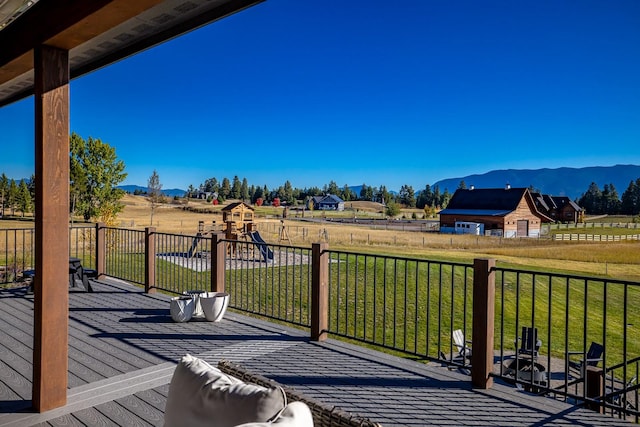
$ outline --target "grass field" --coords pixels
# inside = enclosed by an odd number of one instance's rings
[[[385,254],[442,260],[471,262],[475,258],[495,257],[500,265],[522,268],[540,269],[612,277],[625,280],[640,281],[640,241],[612,242],[555,242],[549,239],[507,239],[495,237],[455,235],[443,235],[438,233],[372,229],[364,226],[302,221],[302,212],[290,211],[284,223],[292,245],[308,246],[313,242],[328,240],[332,249],[358,251],[377,254]],[[194,235],[198,232],[198,222],[203,221],[207,229],[222,229],[222,206],[217,206],[198,200],[191,200],[187,206],[167,203],[155,209],[153,225],[159,232]],[[116,227],[141,229],[150,226],[150,204],[141,196],[126,195],[123,200],[125,207],[118,217]],[[281,240],[283,208],[259,207],[256,211],[258,228],[266,242],[288,244],[290,240]],[[356,210],[359,218],[367,213],[373,216],[379,215],[381,204],[369,202],[347,202],[347,207]],[[1,228],[20,228],[33,226],[32,222],[22,220],[12,221],[0,221]],[[589,234],[640,231],[622,228],[589,228]],[[306,211],[303,218],[330,216],[338,213],[320,213]],[[339,213],[343,217],[353,216],[355,211]],[[206,209],[212,213],[193,212]],[[615,217],[616,222],[623,222],[621,218]],[[575,232],[585,233],[585,228]],[[563,229],[558,232],[574,232]]]

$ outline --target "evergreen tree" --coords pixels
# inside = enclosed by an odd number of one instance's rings
[[[230,198],[233,199],[240,199],[241,197],[242,191],[241,193],[242,188],[241,181],[240,182],[238,175],[234,176],[230,192]]]
[[[443,208],[446,208],[452,196],[451,193],[449,193],[448,189],[445,188],[445,190],[440,199],[439,205]]]
[[[379,202],[385,204],[385,205],[391,202],[392,196],[387,190],[386,186],[382,185],[381,185],[379,190],[378,195]]]
[[[640,177],[635,182],[631,180],[628,187],[625,191],[622,196],[621,203],[621,209],[623,214],[630,215],[637,215],[640,211]]]
[[[241,199],[244,201],[249,201],[251,197],[249,189],[248,182],[246,178],[243,178],[241,186]]]
[[[338,195],[339,193],[339,189],[336,182],[334,181],[330,181],[328,185],[329,186],[325,186],[325,193],[328,194]]]
[[[231,186],[230,182],[228,178],[224,177],[222,180],[222,184],[220,185],[219,192],[218,192],[223,201],[229,198],[231,193]]]
[[[280,197],[281,201],[285,201],[289,205],[294,205],[296,200],[295,199],[293,188],[291,182],[287,180],[281,190]]]
[[[5,208],[7,205],[7,198],[9,186],[9,179],[3,172],[0,178],[0,210],[1,208],[0,217],[3,217],[5,214]]]
[[[258,186],[256,187],[255,187],[253,193],[252,191],[251,202],[255,204],[258,199],[264,199],[264,193],[262,187]]]
[[[345,184],[342,191],[342,196],[341,198],[345,201],[349,201],[354,200],[356,199],[355,194],[349,187],[347,184]]]
[[[595,182],[592,182],[589,187],[587,191],[581,197],[578,202],[578,205],[585,209],[588,214],[599,214],[603,213],[601,206],[602,198],[602,194],[598,186]]]
[[[415,194],[412,186],[408,185],[403,185],[400,189],[398,196],[399,202],[404,205],[408,207],[415,207],[416,203]]]
[[[215,177],[206,180],[204,184],[200,186],[201,191],[205,192],[218,193],[219,193],[220,189],[219,183]]]
[[[19,209],[22,213],[22,217],[24,217],[25,213],[32,212],[33,208],[32,200],[31,198],[31,194],[27,185],[25,181],[21,179],[18,191],[17,204]]]
[[[433,193],[429,184],[427,184],[424,189],[424,190],[420,192],[417,198],[416,203],[416,207],[423,209],[428,206],[431,206],[433,203]]]
[[[34,208],[35,206],[36,191],[35,186],[35,174],[32,174],[27,184],[31,199],[31,203]]]
[[[10,210],[11,208],[11,214],[14,215],[18,204],[18,198],[19,194],[18,187],[14,179],[11,179],[9,183],[7,198],[7,205]]]
[[[438,185],[435,185],[433,191],[433,201],[432,206],[434,206],[437,210],[437,208],[441,208],[443,207],[442,202],[442,196],[440,192],[440,189]]]
[[[615,215],[620,213],[621,209],[621,203],[616,189],[615,188],[614,184],[605,184],[602,194],[601,207],[602,213]]]

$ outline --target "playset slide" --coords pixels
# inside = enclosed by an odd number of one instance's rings
[[[263,240],[258,231],[252,231],[250,234],[252,241],[257,244],[261,254],[267,263],[268,259],[273,260],[273,252],[268,246],[264,240]]]

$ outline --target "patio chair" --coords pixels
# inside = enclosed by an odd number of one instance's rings
[[[542,344],[542,341],[538,339],[538,333],[537,328],[533,328],[524,326],[522,328],[521,336],[516,340],[520,341],[520,345],[517,349],[517,357],[520,358],[523,356],[528,356],[529,359],[533,359],[534,361],[537,359],[539,350]],[[516,347],[518,347],[517,342],[516,343]]]
[[[458,349],[458,358],[461,358],[464,362],[464,359],[470,359],[472,354],[472,350],[470,346],[471,341],[465,339],[463,331],[461,329],[453,330],[452,337],[454,346]]]
[[[583,351],[567,351],[567,360],[569,369],[569,373],[578,378],[584,378],[585,372],[587,366],[597,366],[602,359],[604,348],[600,343],[592,342],[586,354],[586,357],[580,360],[571,360],[571,356],[575,356],[579,355],[585,356]]]
[[[440,353],[440,359],[452,362],[460,363],[464,365],[468,365],[467,361],[470,363],[472,353],[470,345],[472,341],[465,340],[464,334],[462,330],[458,329],[452,332],[452,342],[457,351],[457,354],[452,354],[450,360],[447,356],[442,350]]]

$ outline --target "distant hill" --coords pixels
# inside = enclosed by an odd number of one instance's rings
[[[592,182],[596,183],[602,191],[605,184],[613,184],[620,197],[629,185],[630,181],[640,178],[640,165],[616,165],[612,166],[575,168],[564,167],[553,169],[520,170],[516,169],[496,170],[485,173],[441,180],[432,185],[438,185],[441,191],[447,189],[452,193],[457,189],[461,181],[464,181],[468,189],[472,185],[478,188],[503,188],[507,183],[515,188],[532,186],[545,194],[556,196],[567,196],[574,200],[581,197],[585,193]]]
[[[125,185],[121,186],[116,187],[121,189],[128,193],[132,194],[137,191],[142,192],[147,192],[147,187],[144,187],[136,185]],[[182,197],[187,191],[180,189],[162,189],[162,193],[169,197],[173,197],[175,196]]]

